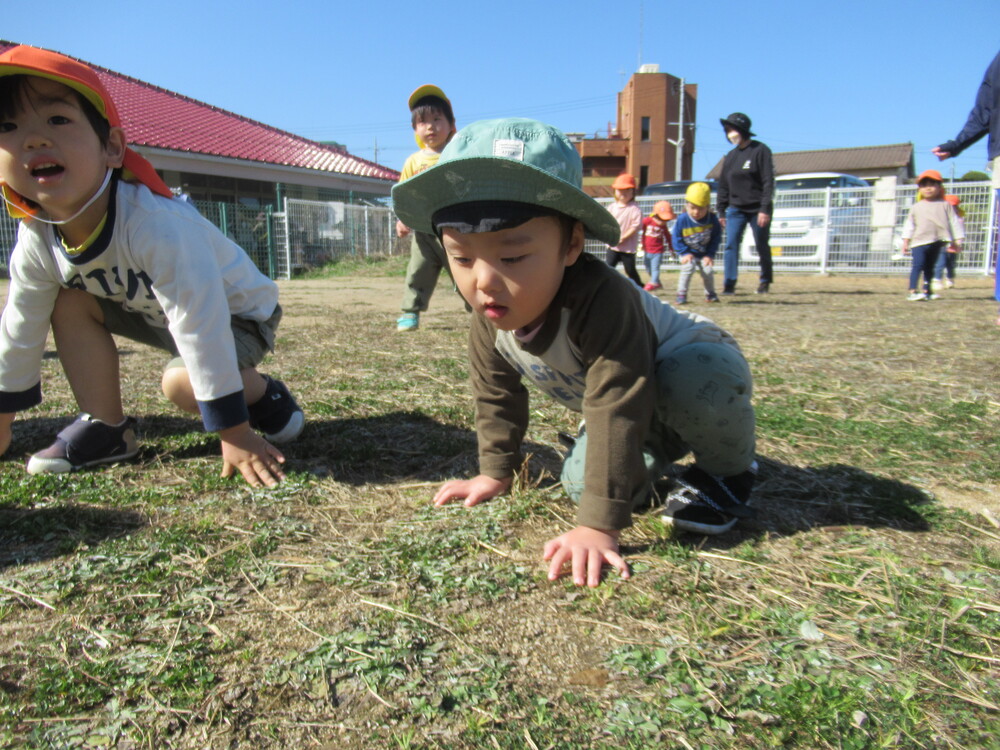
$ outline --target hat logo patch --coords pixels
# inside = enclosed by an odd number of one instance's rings
[[[493,156],[514,159],[524,161],[524,141],[513,139],[495,139],[493,143]]]
[[[445,176],[450,188],[455,196],[461,198],[466,196],[472,188],[472,184],[463,176],[448,172]]]
[[[536,201],[543,204],[558,201],[563,195],[561,190],[555,188],[551,188],[536,194]]]

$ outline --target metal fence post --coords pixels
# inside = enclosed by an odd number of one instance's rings
[[[370,234],[369,227],[369,213],[368,208],[369,208],[366,204],[364,207],[364,217],[365,239],[365,257],[367,258],[369,255],[369,238]]]
[[[983,274],[988,277],[997,267],[994,263],[994,258],[997,258],[1000,251],[1000,231],[998,211],[1000,204],[1000,189],[991,191],[990,204],[987,223],[988,235],[983,262]]]
[[[820,255],[820,266],[819,273],[823,275],[828,274],[830,247],[831,243],[830,238],[830,233],[832,197],[832,188],[828,187],[824,191],[824,209],[823,218],[825,233],[825,239],[822,252]]]
[[[268,265],[268,274],[269,278],[274,279],[276,275],[276,265],[274,236],[272,224],[273,220],[273,208],[270,204],[265,207],[265,218],[266,242]]]
[[[285,265],[285,279],[291,279],[292,271],[291,240],[288,198],[283,198],[284,212]]]

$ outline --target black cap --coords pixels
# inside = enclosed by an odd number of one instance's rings
[[[729,127],[738,131],[746,137],[751,137],[755,135],[751,130],[751,120],[746,114],[739,112],[734,112],[726,118],[719,120],[724,128]]]

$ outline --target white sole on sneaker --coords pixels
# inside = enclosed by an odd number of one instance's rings
[[[29,458],[26,469],[28,473],[33,475],[69,473],[76,470],[102,464],[108,464],[130,460],[138,454],[139,447],[137,443],[130,445],[128,451],[118,455],[97,459],[74,466],[65,458],[48,458],[34,455]]]
[[[716,524],[709,525],[696,522],[678,519],[668,515],[663,515],[662,519],[666,524],[671,525],[678,529],[685,531],[709,536],[720,535],[729,531],[736,524],[738,519],[734,517],[730,517],[728,523],[720,525]]]
[[[304,429],[305,421],[304,413],[300,410],[293,413],[284,428],[278,432],[273,434],[264,433],[264,437],[270,442],[278,444],[282,444],[290,442],[296,439]]]

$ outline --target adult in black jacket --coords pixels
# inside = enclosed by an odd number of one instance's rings
[[[746,114],[736,112],[720,120],[728,140],[736,146],[724,158],[718,186],[717,208],[721,223],[726,227],[727,241],[724,257],[724,295],[734,295],[738,276],[739,247],[745,230],[748,224],[752,232],[760,264],[758,293],[767,293],[773,280],[771,251],[769,242],[771,216],[773,212],[774,172],[772,153],[765,144],[752,139],[751,120]]]
[[[1000,52],[988,66],[965,125],[955,138],[934,148],[932,152],[941,160],[957,155],[988,133],[987,149],[988,158],[992,164],[992,185],[996,192],[997,200],[1000,200]],[[995,277],[995,299],[1000,303],[1000,258],[998,258]],[[995,322],[1000,326],[1000,313]]]

